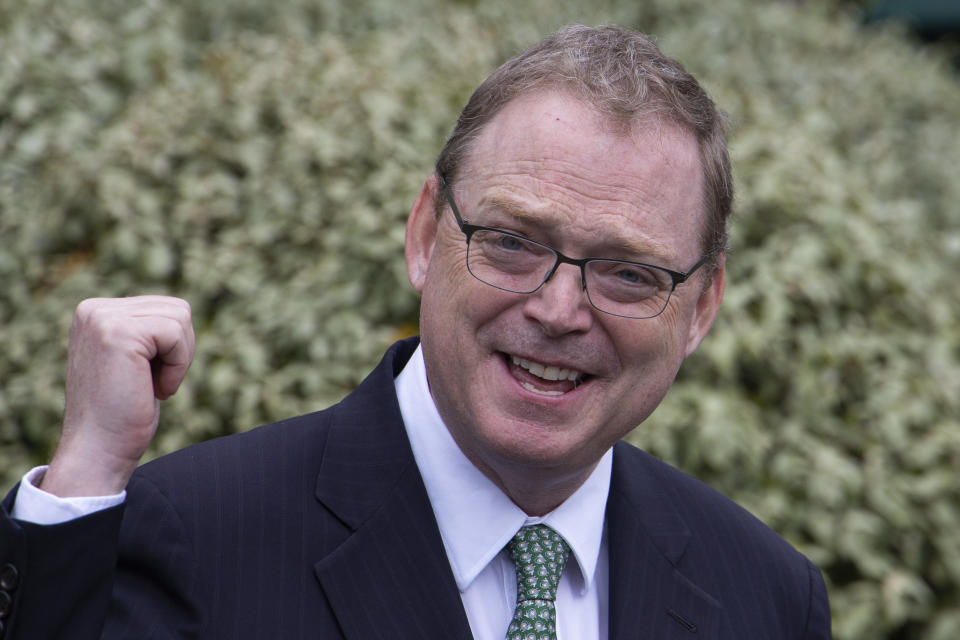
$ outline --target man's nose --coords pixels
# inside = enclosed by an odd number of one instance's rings
[[[551,337],[556,337],[574,332],[586,332],[592,325],[594,313],[582,284],[581,270],[576,265],[560,264],[557,269],[545,283],[535,292],[528,295],[524,307],[525,314],[540,324],[545,334]]]

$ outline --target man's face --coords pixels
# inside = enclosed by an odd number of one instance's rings
[[[502,487],[522,476],[563,481],[586,476],[609,447],[647,417],[664,397],[683,359],[694,350],[708,330],[723,294],[723,272],[718,273],[706,289],[702,272],[677,288],[662,315],[647,319],[623,319],[594,310],[581,288],[579,269],[564,263],[539,291],[526,295],[504,292],[478,281],[466,270],[466,240],[449,209],[436,219],[433,203],[438,181],[429,179],[412,211],[407,234],[407,257],[411,280],[422,296],[421,334],[430,391],[450,432],[469,459]],[[652,121],[627,134],[607,125],[592,108],[562,92],[538,92],[513,100],[493,119],[476,140],[452,189],[463,218],[472,224],[502,228],[551,246],[570,257],[619,258],[687,272],[702,256],[703,180],[695,139],[673,125]]]

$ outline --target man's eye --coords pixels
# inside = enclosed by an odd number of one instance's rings
[[[500,248],[511,251],[517,251],[522,249],[527,245],[519,239],[508,235],[502,235],[498,243]]]
[[[634,269],[623,268],[618,271],[615,274],[618,278],[628,284],[633,284],[643,281],[642,275],[639,271]]]
[[[613,277],[622,285],[653,286],[658,286],[659,282],[653,273],[648,269],[631,267],[622,265],[618,265],[616,269],[612,269],[608,275]]]
[[[613,261],[599,261],[590,263],[591,267],[589,275],[599,291],[613,298],[620,298],[624,296],[650,295],[669,286],[665,279],[660,277],[658,272],[650,268]]]

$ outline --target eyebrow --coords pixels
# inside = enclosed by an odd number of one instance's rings
[[[601,236],[610,251],[629,256],[651,256],[654,261],[669,261],[674,252],[668,245],[648,237],[642,236],[635,239],[616,234]],[[514,201],[497,196],[482,199],[477,208],[493,209],[506,215],[521,225],[532,227],[543,227],[545,220]],[[596,257],[601,258],[606,256],[592,255],[587,257]],[[635,260],[642,263],[644,260]]]

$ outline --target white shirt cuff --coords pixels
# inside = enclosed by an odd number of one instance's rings
[[[41,490],[37,487],[48,467],[39,466],[27,472],[22,478],[11,515],[15,519],[41,525],[51,525],[64,523],[120,504],[125,500],[126,492],[107,496],[62,498]]]

